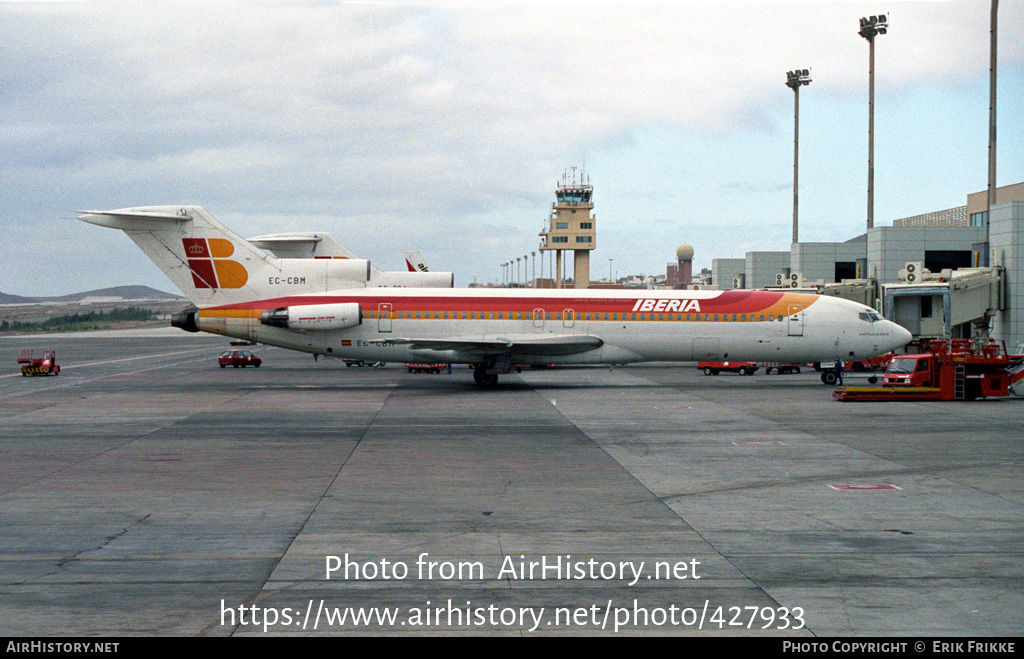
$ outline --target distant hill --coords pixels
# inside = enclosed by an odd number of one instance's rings
[[[31,303],[38,301],[34,298],[24,297],[0,292],[0,304],[8,304]]]
[[[180,296],[168,293],[146,286],[139,286],[121,286],[88,291],[57,297],[26,297],[0,292],[0,304],[37,303],[70,302],[77,302],[90,297],[122,298],[127,301],[132,300],[169,300],[184,299]]]

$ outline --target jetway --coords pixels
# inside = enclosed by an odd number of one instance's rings
[[[879,310],[886,317],[911,331],[917,341],[938,338],[987,338],[991,319],[999,311],[1005,309],[1005,283],[1004,270],[1001,266],[980,268],[945,269],[937,273],[930,272],[917,262],[908,262],[900,274],[900,282],[881,284],[874,278],[844,280],[840,283],[828,284],[819,287],[819,293],[858,302]]]
[[[902,282],[882,285],[885,317],[896,322],[911,331],[916,339],[946,337],[957,338],[988,337],[991,318],[1004,307],[1004,285],[1003,268],[999,266],[988,268],[965,268],[931,273],[926,270],[908,273],[915,277],[901,277]]]

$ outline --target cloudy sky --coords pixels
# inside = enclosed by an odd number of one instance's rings
[[[240,235],[307,230],[325,231],[384,269],[403,269],[402,250],[419,249],[434,268],[455,271],[457,285],[501,279],[500,263],[535,249],[559,179],[567,168],[584,166],[594,187],[598,236],[591,277],[633,274],[662,274],[678,243],[693,244],[697,268],[753,250],[788,250],[791,235],[793,94],[784,84],[786,70],[809,67],[814,82],[801,90],[800,216],[802,241],[843,241],[863,232],[866,221],[868,45],[857,33],[859,17],[887,12],[892,29],[877,40],[875,222],[884,226],[901,217],[957,206],[987,185],[989,2],[767,2],[616,3],[206,2],[189,3],[117,2],[50,3],[0,2],[0,227],[3,231],[0,291],[28,295],[54,295],[123,284],[143,284],[178,292],[123,234],[72,220],[75,210],[186,203],[202,205]],[[1024,182],[1024,3],[1004,0],[1000,10],[998,183]]]

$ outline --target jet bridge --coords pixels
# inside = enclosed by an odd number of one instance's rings
[[[916,263],[907,263],[908,268],[901,271],[901,282],[881,285],[885,317],[905,327],[918,339],[946,337],[958,338],[987,337],[991,318],[1003,307],[1003,268],[998,266],[989,268],[965,268],[931,273]]]

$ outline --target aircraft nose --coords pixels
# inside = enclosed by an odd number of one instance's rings
[[[903,327],[895,323],[890,322],[890,335],[893,342],[892,349],[904,346],[911,341],[913,337],[912,333]]]

